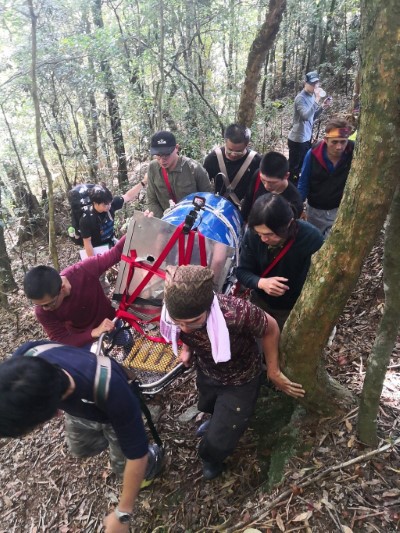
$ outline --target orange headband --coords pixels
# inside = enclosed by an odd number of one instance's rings
[[[325,132],[325,137],[328,138],[347,138],[351,135],[351,130],[352,129],[344,127],[346,128],[335,128],[326,133]]]

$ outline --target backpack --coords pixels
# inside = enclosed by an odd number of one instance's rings
[[[68,229],[69,236],[75,245],[83,246],[83,241],[79,229],[79,223],[84,212],[89,210],[92,204],[89,194],[90,190],[94,188],[96,184],[88,183],[86,184],[79,184],[72,188],[68,193],[68,198],[71,209],[71,225]]]

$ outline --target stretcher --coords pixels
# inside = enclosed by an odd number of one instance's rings
[[[135,213],[130,222],[124,247],[112,302],[118,318],[122,320],[129,336],[123,348],[124,354],[122,364],[134,374],[143,394],[154,395],[184,372],[185,368],[160,334],[159,323],[163,297],[165,270],[168,265],[196,265],[209,266],[213,269],[216,292],[227,292],[234,281],[234,272],[238,259],[242,227],[242,219],[238,208],[222,197],[208,193],[191,194],[172,208],[160,219],[144,216],[142,212]]]

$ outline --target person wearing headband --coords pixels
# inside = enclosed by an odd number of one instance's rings
[[[331,99],[327,98],[321,103],[321,95],[319,91],[319,76],[317,71],[311,71],[306,74],[304,88],[296,97],[294,103],[293,125],[288,136],[289,162],[290,180],[295,183],[297,182],[305,155],[311,147],[312,130],[315,119],[319,117],[325,108],[331,106]]]
[[[224,146],[214,148],[206,157],[204,163],[204,167],[207,171],[211,181],[213,181],[215,193],[225,197],[238,207],[246,194],[252,176],[259,168],[261,157],[256,151],[248,148],[251,135],[250,129],[238,124],[231,124],[225,129],[224,136]]]
[[[336,218],[338,210],[351,166],[354,148],[354,142],[349,139],[352,131],[349,123],[343,119],[333,119],[327,122],[324,139],[306,154],[298,186],[303,201],[307,200],[307,220],[319,229],[326,238],[329,234]]]
[[[188,265],[184,266],[167,266],[164,293],[164,304],[161,315],[160,330],[165,339],[172,343],[173,350],[177,353],[178,340],[182,342],[181,360],[187,367],[193,360],[197,371],[198,407],[200,411],[211,414],[211,418],[199,427],[196,435],[201,437],[198,451],[202,461],[203,477],[208,480],[218,477],[224,470],[224,460],[233,453],[241,436],[247,428],[257,400],[262,368],[257,339],[261,339],[268,377],[277,388],[295,398],[303,397],[305,393],[301,385],[291,381],[280,371],[278,351],[279,330],[275,319],[248,301],[231,296],[213,293],[213,271],[207,267]]]

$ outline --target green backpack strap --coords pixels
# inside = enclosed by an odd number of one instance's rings
[[[96,370],[93,388],[94,395],[94,399],[95,403],[100,409],[105,410],[109,392],[109,387],[111,376],[111,362],[110,358],[102,355],[96,355]]]
[[[111,377],[111,361],[109,357],[100,355],[96,355],[96,369],[93,387],[94,397],[95,404],[101,409],[105,409],[107,398],[108,400],[109,389],[109,385]],[[37,345],[26,351],[23,355],[26,356],[37,356],[51,349],[57,348],[65,345],[58,343],[44,343],[46,344]]]

